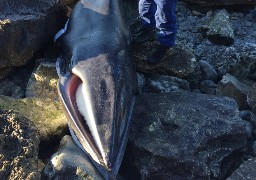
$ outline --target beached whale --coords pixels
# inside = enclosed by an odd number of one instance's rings
[[[122,159],[127,141],[130,122],[135,99],[136,85],[136,74],[134,66],[129,56],[129,32],[124,22],[121,5],[121,1],[115,0],[81,0],[76,5],[63,32],[64,34],[58,35],[56,42],[58,44],[60,55],[57,62],[58,66],[58,72],[60,77],[58,85],[59,93],[73,138],[76,142],[86,153],[90,158],[95,166],[105,179],[113,179],[117,175]]]

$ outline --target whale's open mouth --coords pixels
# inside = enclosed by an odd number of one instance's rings
[[[74,132],[78,139],[80,144],[81,144],[97,163],[107,165],[104,161],[97,144],[97,141],[94,140],[93,134],[90,129],[88,125],[88,121],[91,119],[86,120],[84,116],[86,112],[81,109],[87,108],[85,107],[81,107],[85,104],[86,96],[84,99],[83,94],[85,93],[81,92],[83,88],[82,89],[83,84],[81,80],[78,76],[74,75],[72,75],[70,76],[65,77],[64,84],[59,83],[59,92],[62,103],[63,104],[66,116],[67,117],[69,118],[69,125],[70,127]]]
[[[122,159],[128,138],[128,131],[135,99],[135,95],[134,94],[136,85],[132,74],[126,69],[129,63],[125,61],[115,60],[110,61],[108,54],[101,54],[95,57],[79,61],[72,67],[72,72],[61,73],[58,85],[58,90],[65,114],[67,118],[71,134],[77,145],[88,155],[92,162],[105,179],[114,178],[117,174],[122,161]]]

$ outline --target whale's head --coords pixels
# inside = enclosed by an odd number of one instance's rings
[[[95,57],[88,58],[85,60],[75,61],[69,71],[59,71],[60,77],[58,88],[59,93],[72,135],[78,145],[85,151],[101,174],[106,178],[116,177],[122,158],[128,136],[129,123],[130,123],[134,101],[136,86],[136,74],[132,64],[126,57],[124,51],[120,51],[117,55],[101,54]],[[59,61],[61,65],[61,59]]]

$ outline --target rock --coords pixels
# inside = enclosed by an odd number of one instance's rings
[[[217,73],[212,65],[207,62],[203,60],[200,60],[199,63],[202,76],[202,79],[205,80],[212,80],[213,82],[217,82]]]
[[[16,111],[21,115],[30,120],[31,120],[38,129],[39,130],[40,140],[44,141],[48,141],[50,138],[57,137],[62,137],[66,134],[67,124],[66,119],[61,108],[61,103],[50,99],[27,98],[21,99],[14,99],[10,97],[4,96],[0,96],[0,109],[3,109],[8,110],[12,109]]]
[[[170,49],[165,55],[160,63],[156,65],[149,65],[146,61],[147,57],[151,56],[151,52],[152,54],[154,48],[157,47],[158,42],[154,41],[152,42],[147,42],[140,44],[133,44],[133,57],[138,71],[146,73],[154,73],[172,76],[176,76],[182,78],[186,77],[187,76],[194,71],[194,70],[196,66],[196,60],[192,50],[185,46],[178,43],[177,44],[177,45]]]
[[[103,180],[103,179],[96,169],[92,164],[86,154],[75,144],[70,136],[64,136],[60,143],[60,146],[58,151],[54,154],[53,155],[43,171],[43,179],[70,179],[75,180],[88,179]]]
[[[26,96],[27,97],[35,97],[44,99],[45,98],[49,98],[53,100],[59,100],[58,91],[57,89],[58,77],[54,63],[44,62],[42,62],[38,67],[32,74],[27,85]]]
[[[35,180],[40,179],[40,173],[37,166],[39,142],[39,137],[38,132],[34,125],[27,119],[17,113],[13,111],[4,111],[0,110],[0,179],[3,180],[15,179],[20,180],[26,179],[29,180]]]
[[[161,75],[153,75],[152,77],[148,79],[147,84],[147,89],[149,92],[156,93],[161,93],[175,91],[183,89],[184,90],[190,90],[189,85],[189,83],[185,80],[176,77]]]
[[[254,84],[247,95],[247,101],[249,105],[249,106],[255,114],[256,112],[256,83],[254,83]]]
[[[22,1],[10,0],[8,1],[4,0],[0,0],[0,7],[0,59],[1,63],[0,67],[1,71],[0,78],[7,74],[7,71],[10,71],[11,67],[24,65],[28,60],[32,58],[35,53],[36,52],[47,44],[52,43],[54,35],[61,27],[65,22],[65,13],[63,7],[57,1],[53,0],[36,0]]]
[[[251,123],[253,127],[254,131],[253,129],[254,132],[256,129],[256,115],[252,112],[248,110],[244,110],[246,111],[240,111],[240,115],[242,119]]]
[[[255,172],[256,166],[256,158],[251,158],[253,159],[250,159],[246,161],[242,164],[241,165],[229,178],[226,179],[228,180],[242,180],[255,179],[256,175],[256,170]]]
[[[247,101],[247,95],[251,89],[251,85],[254,83],[250,81],[241,80],[243,79],[238,79],[230,74],[225,74],[227,75],[224,75],[222,80],[218,83],[217,91],[217,95],[226,96],[234,98],[239,106],[240,110],[250,109]]]
[[[238,44],[234,45],[231,47],[220,47],[213,53],[209,52],[205,52],[207,61],[211,63],[220,73],[224,75],[224,74],[229,73],[237,77],[243,78],[246,79],[251,79],[255,81],[256,81],[256,44],[246,43],[242,44]]]
[[[229,15],[226,10],[221,10],[213,17],[211,21],[206,24],[202,27],[206,33],[207,38],[214,43],[228,45],[230,45],[234,43],[234,30],[233,30],[229,21]]]
[[[205,6],[221,5],[231,5],[246,4],[256,4],[256,1],[254,0],[217,0],[213,1],[209,0],[186,0],[184,1],[198,4]]]
[[[243,46],[237,46],[234,48],[228,49],[225,51],[227,52],[222,55],[223,60],[224,58],[225,60],[223,65],[227,67],[228,67],[228,72],[238,77],[247,78],[251,79],[256,80],[256,44],[246,44]]]
[[[209,80],[205,80],[200,83],[200,88],[201,92],[205,93],[206,94],[212,94],[212,95],[216,94],[216,90],[217,86],[213,81]]]
[[[230,169],[238,167],[242,153],[246,148],[247,143],[246,136],[246,126],[243,120],[239,116],[239,111],[236,102],[229,98],[193,93],[185,91],[181,92],[177,92],[154,94],[143,94],[137,97],[133,115],[133,120],[129,139],[130,142],[128,146],[130,165],[135,165],[135,168],[141,179],[222,179]]]
[[[137,73],[137,78],[138,86],[138,90],[139,94],[142,94],[145,86],[146,82],[145,76],[143,74]]]

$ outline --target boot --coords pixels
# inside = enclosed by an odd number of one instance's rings
[[[171,47],[166,46],[159,44],[153,53],[147,60],[148,63],[152,65],[155,65],[159,63],[163,58],[165,54]]]
[[[133,43],[140,44],[147,42],[156,40],[156,32],[154,28],[141,28],[139,32],[133,35],[132,40]]]

